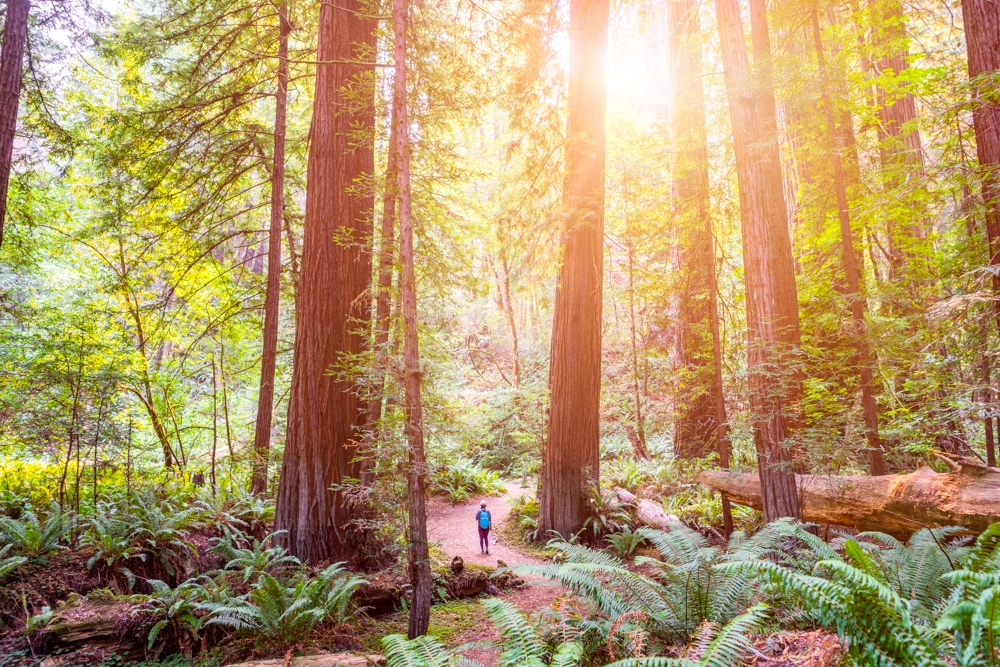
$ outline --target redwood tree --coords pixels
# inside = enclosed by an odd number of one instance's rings
[[[344,364],[366,347],[365,322],[369,318],[365,295],[371,283],[371,260],[367,242],[371,233],[372,195],[357,184],[372,174],[374,161],[371,137],[374,126],[372,66],[356,64],[371,59],[375,43],[375,19],[366,16],[368,5],[361,0],[333,0],[322,4],[319,17],[317,67],[307,175],[305,221],[296,310],[295,352],[285,448],[277,501],[275,529],[288,531],[279,538],[291,553],[304,561],[349,560],[356,555],[349,524],[352,515],[343,494],[333,487],[349,477],[357,477],[360,467],[356,452],[363,420],[359,393],[354,383],[341,372]],[[361,86],[366,100],[359,100],[356,91]]]
[[[859,376],[869,460],[869,468],[872,475],[886,475],[887,469],[879,429],[878,417],[873,378],[873,357],[867,341],[866,303],[862,288],[863,277],[859,266],[857,250],[855,246],[848,202],[845,174],[842,157],[842,140],[844,133],[837,130],[836,114],[830,95],[827,90],[828,82],[826,63],[817,10],[814,5],[812,12],[812,28],[817,61],[821,101],[827,126],[828,145],[837,203],[841,240],[841,255],[845,275],[848,301],[854,327],[853,339]]]
[[[393,123],[399,209],[402,308],[403,312],[406,434],[409,447],[409,457],[407,474],[409,530],[408,541],[408,566],[412,595],[407,635],[411,639],[426,634],[429,624],[432,589],[425,500],[427,470],[424,449],[421,390],[421,375],[418,344],[412,210],[410,182],[410,147],[406,89],[407,83],[406,30],[407,0],[393,0],[394,48],[395,69]]]
[[[564,220],[561,265],[557,283],[549,369],[550,407],[540,491],[540,522],[542,533],[553,530],[568,537],[581,529],[584,520],[586,483],[597,481],[599,473],[599,420],[601,381],[601,361],[606,85],[606,51],[610,0],[570,0],[570,55],[567,124],[566,173],[563,195]]]
[[[699,26],[696,1],[692,0],[671,0],[668,4],[669,37],[674,103],[671,125],[675,150],[674,180],[673,185],[678,224],[679,259],[677,269],[681,289],[678,313],[677,358],[681,367],[678,375],[677,410],[673,444],[677,454],[684,457],[703,456],[715,447],[717,432],[713,342],[711,332],[711,291],[715,276],[713,240],[709,207],[708,161],[703,87],[701,77],[701,43],[696,39]]]
[[[710,213],[707,137],[705,118],[705,101],[702,80],[702,52],[699,34],[698,4],[693,0],[672,0],[668,3],[669,39],[674,88],[674,104],[672,129],[676,150],[674,189],[676,207],[682,227],[681,238],[685,239],[679,268],[684,280],[680,313],[679,358],[694,365],[689,378],[696,380],[694,387],[681,393],[688,402],[682,400],[675,430],[675,447],[680,455],[701,456],[714,448],[718,451],[722,468],[729,466],[729,448],[722,383],[722,348],[718,312],[718,289],[715,260],[713,223]],[[732,532],[732,518],[728,499],[723,495],[723,515],[726,535]]]
[[[800,518],[799,494],[794,479],[792,434],[800,392],[795,360],[800,339],[796,285],[778,155],[773,91],[769,74],[769,42],[765,15],[760,24],[762,3],[750,2],[753,20],[755,63],[762,75],[752,78],[738,0],[716,0],[717,18],[734,141],[740,201],[748,331],[748,365],[753,426],[766,520],[787,516]]]
[[[885,80],[905,79],[909,57],[903,3],[899,0],[878,0],[873,5],[874,14],[872,20],[874,25],[873,44],[876,58],[872,65],[878,77],[876,91],[879,117],[878,132],[880,153],[887,186],[895,191],[912,181],[914,175],[923,172],[923,149],[919,130],[915,123],[917,117],[915,98],[903,85],[901,93],[898,86],[885,86]],[[926,234],[922,226],[926,223],[919,214],[912,216],[886,216],[886,235],[888,255],[889,279],[906,281],[914,276],[907,276],[909,266],[918,254],[915,244]],[[915,306],[896,302],[895,307],[911,311]]]
[[[989,266],[1000,266],[1000,102],[995,87],[987,85],[982,87],[976,86],[973,91],[973,118],[983,200],[985,204],[985,226],[989,250]],[[1000,4],[987,0],[962,0],[962,10],[968,56],[968,75],[974,80],[1000,71]],[[994,292],[1000,293],[1000,271],[992,276]],[[994,302],[997,324],[1000,331],[1000,299]]]
[[[24,54],[27,37],[27,23],[31,0],[8,0],[0,53],[0,245],[2,245],[4,226],[6,215],[9,179],[12,166],[12,155],[22,80]]]
[[[281,264],[281,236],[284,202],[285,147],[288,70],[288,37],[290,30],[287,3],[283,0],[278,5],[279,21],[279,41],[273,153],[271,175],[271,190],[267,278],[261,371],[253,448],[254,455],[251,492],[263,496],[267,490],[267,470],[273,408],[275,368],[276,364]]]

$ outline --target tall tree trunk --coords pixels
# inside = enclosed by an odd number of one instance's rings
[[[716,0],[721,49],[733,131],[740,199],[747,306],[749,385],[759,472],[763,491],[765,516],[769,521],[782,516],[800,517],[799,496],[794,477],[794,450],[791,439],[801,390],[796,361],[800,339],[794,271],[773,116],[773,92],[767,89],[767,77],[758,77],[759,87],[753,85],[738,0]],[[769,51],[765,18],[763,26],[757,25],[754,41],[759,67],[768,65],[764,51]],[[758,13],[751,2],[751,15]]]
[[[606,51],[610,0],[570,0],[570,52],[567,127],[566,172],[563,195],[564,221],[561,264],[556,291],[549,371],[550,404],[548,428],[541,481],[540,506],[540,532],[555,531],[567,537],[581,530],[585,515],[585,485],[599,480],[599,463],[604,203],[604,177],[606,122]]]
[[[710,284],[714,277],[714,256],[708,207],[709,187],[705,105],[701,68],[702,54],[699,33],[698,4],[693,0],[671,0],[668,4],[669,39],[674,103],[671,126],[676,152],[673,180],[674,199],[678,217],[679,272],[681,286],[676,353],[680,370],[677,381],[677,409],[674,432],[674,447],[677,455],[687,458],[705,456],[716,444],[716,415],[712,340],[709,334],[710,314]]]
[[[871,475],[887,475],[886,464],[880,436],[877,409],[873,383],[873,362],[867,339],[867,327],[865,319],[866,305],[851,225],[842,155],[841,139],[843,135],[837,130],[836,115],[827,87],[828,78],[817,9],[814,4],[812,12],[812,27],[817,60],[821,101],[826,120],[830,156],[832,164],[840,227],[842,258],[846,278],[847,296],[854,326],[853,337],[859,374],[870,470]]]
[[[394,100],[398,107],[394,112],[396,139],[396,157],[400,231],[402,307],[403,312],[406,412],[406,429],[409,448],[408,490],[409,530],[408,564],[412,594],[407,636],[412,639],[427,633],[432,593],[425,501],[427,472],[424,451],[419,350],[417,320],[412,211],[410,181],[410,147],[406,91],[407,66],[406,43],[407,1],[393,0],[394,48],[395,71],[394,84]]]
[[[361,454],[362,460],[361,480],[367,482],[374,459],[374,454],[379,438],[380,423],[382,419],[386,377],[392,355],[388,349],[391,324],[391,293],[395,248],[395,225],[398,176],[396,138],[396,120],[399,104],[394,95],[391,114],[384,188],[382,206],[374,332],[374,371],[376,376],[367,405],[364,432],[364,450]]]
[[[887,186],[894,189],[904,186],[914,174],[922,174],[924,166],[922,145],[919,130],[915,125],[916,116],[915,97],[907,91],[902,94],[877,83],[876,94],[879,116],[878,136],[880,153]],[[899,0],[876,0],[872,21],[875,27],[873,45],[877,51],[873,65],[878,77],[902,78],[906,76],[909,59],[903,3]],[[915,242],[926,235],[921,223],[915,224],[905,218],[886,216],[886,236],[889,264],[889,280],[899,280],[905,277],[907,266],[916,254]]]
[[[374,159],[370,134],[374,127],[374,104],[360,104],[349,87],[366,89],[373,86],[371,65],[353,64],[370,58],[375,46],[375,19],[367,17],[368,5],[361,0],[333,0],[322,4],[319,16],[317,66],[308,168],[304,234],[296,308],[296,340],[285,449],[277,499],[275,529],[288,531],[279,538],[292,554],[309,563],[331,560],[353,560],[357,554],[350,530],[351,512],[344,496],[331,488],[349,477],[357,477],[360,467],[356,454],[363,418],[357,386],[340,372],[343,364],[366,347],[365,324],[369,317],[363,296],[371,284],[371,259],[366,242],[371,233],[372,195],[357,192],[358,180],[371,176]],[[355,140],[360,129],[370,136]]]
[[[980,175],[982,196],[985,206],[985,226],[989,251],[989,266],[1000,266],[1000,107],[994,94],[984,95],[977,87],[973,92],[973,118]],[[962,10],[968,56],[969,77],[975,79],[980,76],[992,74],[1000,70],[1000,4],[989,0],[962,0]],[[996,299],[1000,292],[1000,272],[995,272],[992,277],[992,284]],[[994,301],[996,325],[1000,331],[1000,297]]]
[[[0,48],[0,245],[2,245],[10,174],[12,166],[12,155],[22,81],[23,64],[27,35],[27,25],[30,6],[30,0],[7,0],[7,6],[2,41]]]
[[[630,239],[627,246],[628,252],[628,282],[630,343],[634,421],[634,428],[626,427],[629,439],[632,445],[636,459],[650,461],[651,457],[647,448],[642,407],[638,353],[634,277],[635,269],[634,261],[635,249]]]
[[[288,18],[287,0],[281,0],[278,5],[279,25],[278,65],[274,133],[273,162],[271,173],[271,190],[267,279],[261,372],[253,449],[254,458],[251,485],[251,492],[256,495],[267,495],[267,473],[273,409],[275,372],[277,348],[281,266],[281,234],[284,205],[284,190],[286,115],[288,72],[288,37],[291,28]]]
[[[708,363],[705,352],[706,343],[711,346],[711,380],[704,379],[698,390],[708,397],[701,402],[711,413],[704,415],[697,410],[688,410],[678,418],[678,423],[687,422],[689,426],[679,426],[675,432],[675,443],[681,443],[680,452],[695,452],[685,444],[689,441],[685,434],[699,434],[699,429],[705,429],[694,442],[702,454],[715,447],[719,454],[721,467],[729,468],[729,446],[726,411],[722,383],[722,345],[718,309],[718,284],[715,258],[713,225],[709,209],[709,183],[704,91],[702,81],[702,56],[698,4],[693,0],[672,0],[668,3],[669,39],[674,87],[674,111],[672,129],[677,150],[674,187],[677,206],[681,207],[682,225],[691,238],[683,252],[688,252],[691,260],[682,262],[682,269],[687,272],[686,282],[693,288],[684,295],[689,298],[681,309],[685,350],[698,349],[700,364]],[[728,497],[722,494],[722,506],[725,532],[727,536],[733,531],[731,509]],[[711,337],[707,342],[701,334],[707,318]]]
[[[521,372],[519,354],[519,344],[518,331],[513,304],[510,283],[510,266],[505,249],[501,248],[500,253],[500,261],[503,273],[496,272],[498,303],[505,316],[511,337],[511,352],[512,360],[511,364],[512,380],[511,384],[516,389],[520,387],[521,379]]]

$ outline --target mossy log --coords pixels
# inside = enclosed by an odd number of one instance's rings
[[[668,530],[670,524],[679,522],[679,518],[667,512],[659,505],[651,501],[641,498],[619,487],[616,491],[619,500],[635,506],[637,519],[641,524],[662,530]]]
[[[904,539],[922,528],[929,527],[961,526],[974,533],[982,532],[992,523],[1000,521],[1000,469],[987,467],[975,459],[941,456],[951,469],[949,473],[939,473],[926,466],[912,473],[874,477],[870,476],[796,475],[804,521],[818,523],[852,526],[860,531],[879,531]],[[736,473],[725,471],[702,471],[697,478],[700,483],[727,494],[732,501],[758,509],[762,508],[760,479],[756,473]]]

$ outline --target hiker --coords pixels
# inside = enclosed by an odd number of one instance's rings
[[[479,533],[479,539],[481,550],[481,554],[489,554],[489,543],[488,538],[491,525],[491,513],[486,508],[487,503],[484,499],[480,504],[480,508],[475,515]]]

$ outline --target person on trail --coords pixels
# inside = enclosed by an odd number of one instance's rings
[[[490,528],[492,523],[491,514],[486,508],[487,503],[484,499],[480,504],[480,508],[476,514],[476,520],[479,533],[479,539],[481,550],[481,554],[489,554],[489,540],[488,542]]]

